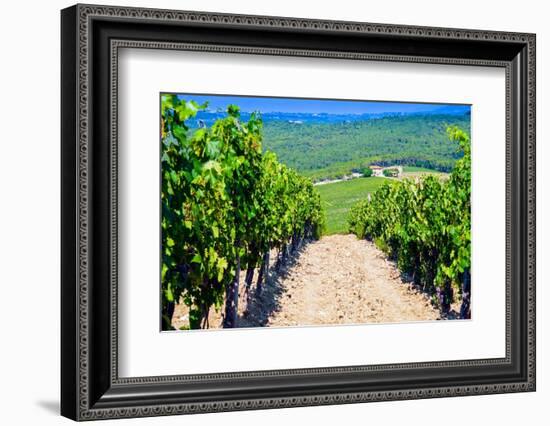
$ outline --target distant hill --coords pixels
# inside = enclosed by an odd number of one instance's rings
[[[400,164],[427,168],[447,172],[451,170],[455,162],[459,157],[456,144],[449,140],[445,129],[450,125],[456,125],[470,132],[470,115],[440,114],[411,114],[398,116],[392,115],[366,120],[294,124],[278,121],[266,121],[264,127],[264,148],[275,152],[282,162],[315,179],[336,178],[359,170],[363,167],[374,163],[382,165]]]
[[[400,164],[427,168],[447,172],[451,170],[455,162],[459,157],[456,144],[448,140],[446,129],[449,125],[456,125],[470,133],[470,113],[464,113],[464,109],[450,105],[443,105],[429,112],[415,113],[341,114],[281,113],[274,112],[261,114],[264,124],[264,149],[275,152],[282,162],[315,180],[340,177],[373,163],[383,165]],[[217,119],[227,116],[223,111],[202,111],[189,123],[193,129],[204,125],[211,126]],[[247,120],[251,114],[244,112],[241,119]]]

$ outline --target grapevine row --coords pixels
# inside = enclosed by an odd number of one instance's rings
[[[457,127],[451,127],[446,130],[450,139],[457,142],[463,155],[456,163],[448,179],[442,180],[432,175],[414,180],[409,179],[388,182],[366,199],[358,203],[351,209],[348,219],[349,230],[360,238],[367,238],[372,240],[396,262],[401,271],[412,276],[416,284],[424,288],[445,313],[449,312],[456,290],[461,296],[462,302],[460,316],[464,318],[470,318],[471,212],[470,196],[471,192],[471,160],[469,135]]]
[[[161,99],[162,181],[161,199],[162,209],[162,267],[161,272],[163,329],[170,329],[174,306],[181,299],[189,308],[189,328],[207,328],[210,308],[221,309],[224,304],[223,327],[236,327],[239,295],[239,279],[241,270],[246,270],[246,290],[248,295],[254,276],[254,270],[258,270],[257,289],[261,289],[262,282],[267,274],[270,250],[276,248],[284,259],[291,247],[296,248],[305,240],[319,238],[324,222],[319,194],[310,181],[277,161],[275,154],[262,151],[262,121],[258,115],[252,114],[247,122],[241,122],[238,106],[228,106],[226,117],[218,120],[209,128],[203,127],[191,132],[185,122],[206,106],[171,95],[163,95]]]

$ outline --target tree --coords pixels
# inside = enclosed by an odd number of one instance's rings
[[[361,172],[364,178],[365,177],[371,177],[373,175],[373,171],[370,167],[366,167],[362,169]]]
[[[383,169],[383,175],[387,177],[397,177],[399,173],[397,169],[395,168],[387,168]]]

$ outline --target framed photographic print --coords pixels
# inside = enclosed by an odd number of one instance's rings
[[[78,5],[62,10],[62,289],[62,415],[77,420],[131,417],[527,391],[535,391],[535,35],[502,32],[115,7]]]

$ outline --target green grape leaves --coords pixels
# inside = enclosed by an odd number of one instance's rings
[[[259,115],[253,113],[247,123],[241,122],[239,108],[233,105],[228,106],[226,117],[218,120],[209,128],[204,127],[191,133],[184,122],[206,106],[171,95],[163,95],[161,100],[162,178],[161,200],[162,204],[162,290],[163,312],[169,311],[165,305],[183,300],[190,308],[190,329],[204,326],[210,307],[220,308],[239,268],[258,266],[264,253],[272,248],[285,246],[292,238],[319,238],[324,225],[324,214],[321,208],[320,196],[310,180],[299,175],[279,162],[273,152],[262,153],[262,122]],[[169,321],[164,320],[163,327],[170,328]]]
[[[433,176],[427,176],[415,181],[408,179],[386,184],[377,190],[370,198],[359,202],[351,209],[348,218],[348,229],[360,238],[371,238],[392,257],[396,259],[399,267],[403,272],[412,274],[428,290],[442,289],[453,286],[460,291],[460,285],[464,273],[469,272],[471,260],[471,210],[470,205],[471,183],[471,157],[469,136],[462,130],[457,127],[451,127],[446,130],[450,139],[458,144],[458,148],[464,154],[456,163],[448,179],[443,181]]]

